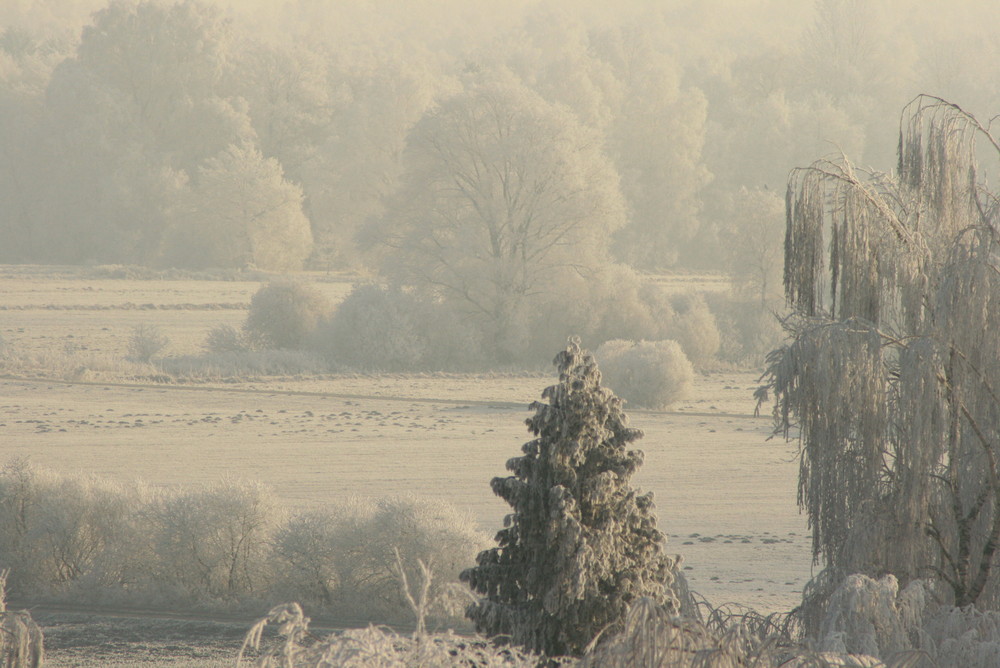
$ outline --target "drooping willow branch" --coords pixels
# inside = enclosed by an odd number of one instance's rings
[[[773,390],[777,434],[797,429],[801,451],[799,502],[809,515],[816,555],[837,571],[893,572],[903,580],[933,571],[951,588],[960,604],[975,602],[993,576],[992,560],[1000,545],[1000,403],[996,389],[1000,386],[1000,199],[978,179],[977,150],[1000,151],[1000,144],[988,128],[958,106],[931,96],[919,96],[904,108],[900,123],[898,174],[871,174],[855,169],[846,158],[824,159],[791,173],[786,197],[785,294],[798,319],[790,324],[791,343],[768,356],[768,390]]]

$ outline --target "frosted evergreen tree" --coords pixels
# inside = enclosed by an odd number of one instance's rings
[[[658,529],[651,493],[638,494],[628,482],[643,461],[642,451],[625,449],[643,433],[630,427],[620,399],[600,384],[601,376],[593,357],[574,340],[555,359],[561,381],[543,391],[543,401],[531,404],[535,414],[525,422],[536,437],[521,447],[525,455],[507,461],[511,476],[493,478],[491,486],[513,509],[496,537],[498,546],[478,554],[477,564],[460,575],[482,598],[466,610],[479,631],[491,636],[507,635],[512,642],[552,656],[581,653],[599,632],[610,633],[622,622],[628,604],[644,596],[675,611],[679,605],[672,591],[675,559],[664,553],[665,537]]]
[[[786,295],[797,316],[789,321],[792,343],[770,354],[769,373],[778,428],[801,439],[799,502],[806,509],[813,532],[814,555],[828,566],[824,583],[813,583],[821,599],[848,573],[894,574],[902,584],[928,576],[943,584],[955,604],[997,607],[1000,597],[994,557],[1000,542],[1000,217],[1000,199],[985,187],[979,159],[988,158],[987,170],[1000,166],[1000,144],[975,117],[941,98],[919,96],[903,110],[899,141],[899,167],[896,175],[863,174],[844,159],[820,161],[793,172],[788,189],[785,276]]]

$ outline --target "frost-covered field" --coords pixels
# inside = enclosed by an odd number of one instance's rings
[[[352,496],[412,495],[446,500],[471,511],[484,531],[499,529],[507,507],[490,493],[489,482],[526,439],[527,407],[554,378],[549,373],[292,377],[245,383],[195,386],[74,383],[18,378],[0,379],[0,461],[24,455],[35,465],[66,473],[89,473],[121,480],[140,478],[153,485],[195,485],[232,475],[264,481],[292,507],[318,505]],[[670,549],[683,555],[691,587],[716,604],[732,600],[766,612],[793,608],[810,573],[809,537],[795,504],[797,460],[794,446],[769,437],[770,419],[754,416],[755,372],[715,372],[696,377],[693,396],[670,411],[630,411],[634,425],[644,430],[646,462],[636,479],[639,487],[654,491],[662,530],[669,534]],[[13,349],[43,352],[50,346],[121,356],[132,326],[155,323],[166,331],[176,354],[194,354],[207,328],[224,323],[239,325],[257,283],[27,277],[9,269],[0,276],[0,336]],[[168,640],[155,645],[162,656],[203,660]],[[335,300],[350,288],[345,282],[320,283]],[[62,665],[82,665],[77,651]],[[58,666],[60,650],[54,648],[51,658]]]

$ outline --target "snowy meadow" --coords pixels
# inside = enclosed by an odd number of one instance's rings
[[[260,284],[252,281],[142,280],[7,267],[0,280],[6,303],[0,311],[0,331],[5,347],[0,397],[0,455],[5,462],[23,461],[39,471],[35,484],[52,500],[111,499],[132,509],[148,506],[127,525],[155,551],[153,509],[175,521],[177,509],[214,495],[220,505],[249,495],[265,506],[256,540],[271,543],[297,526],[354,508],[353,535],[341,527],[340,544],[388,544],[392,524],[377,509],[404,508],[433,517],[410,525],[426,531],[435,521],[472,542],[490,539],[510,509],[490,492],[489,482],[528,438],[523,424],[528,407],[552,381],[552,371],[473,373],[252,373],[179,382],[144,364],[127,361],[129,337],[138,323],[157,327],[170,342],[163,356],[197,355],[207,330],[222,322],[237,325],[246,318],[249,298]],[[754,414],[757,373],[718,370],[696,374],[689,395],[668,410],[628,409],[634,426],[646,432],[638,445],[647,455],[636,481],[641,490],[654,492],[660,527],[668,536],[668,552],[680,554],[690,587],[714,603],[736,602],[768,612],[788,610],[797,603],[811,570],[808,532],[794,505],[796,462],[794,446],[769,437],[770,419]],[[47,588],[21,592],[12,577],[11,600],[22,604],[61,603],[86,612],[89,606],[203,608],[254,615],[297,586],[267,571],[274,563],[254,563],[256,581],[242,595],[193,600],[190,585],[163,581],[161,571],[132,575],[132,592],[104,587],[113,554],[79,556],[79,564],[94,571]],[[412,622],[406,606],[367,608],[343,591],[321,613],[333,623]],[[315,282],[335,300],[346,294],[345,282]]]

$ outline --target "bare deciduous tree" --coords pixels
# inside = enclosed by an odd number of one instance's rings
[[[624,223],[624,207],[613,167],[602,153],[600,138],[564,110],[545,102],[506,70],[474,76],[463,92],[444,103],[414,127],[404,159],[406,169],[401,190],[390,207],[380,240],[393,250],[384,263],[384,271],[396,281],[460,304],[473,319],[483,321],[501,360],[509,359],[525,343],[525,307],[569,272],[590,273],[607,262],[608,235]]]

